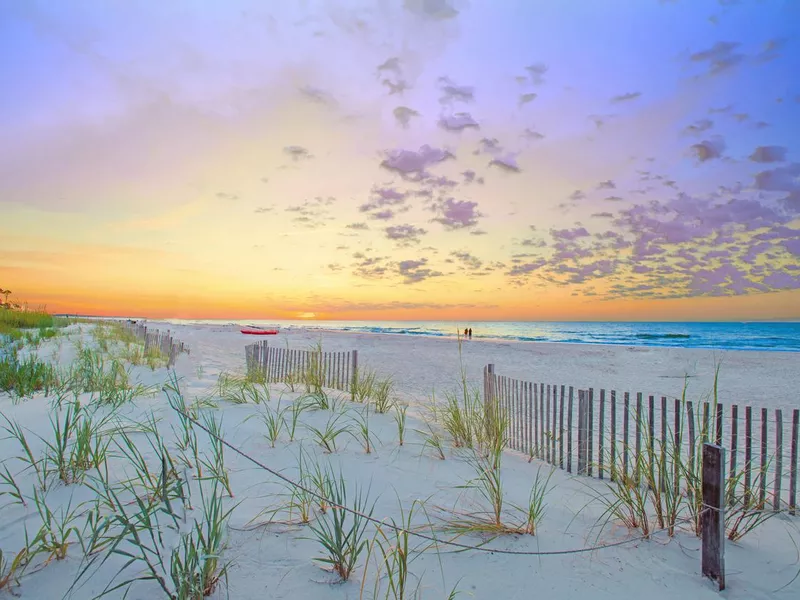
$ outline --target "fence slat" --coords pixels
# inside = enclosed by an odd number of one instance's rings
[[[517,420],[518,426],[517,439],[518,437],[518,450],[523,453],[525,449],[525,414],[524,391],[524,383],[518,380],[517,379],[516,386],[518,416]]]
[[[528,381],[524,385],[525,420],[526,436],[526,447],[525,451],[529,457],[533,457],[533,447],[531,439],[532,423],[531,391],[530,389],[531,385]]]
[[[661,396],[661,442],[660,451],[659,474],[659,484],[662,491],[666,491],[666,466],[667,426],[668,419],[667,400],[667,396]],[[675,451],[680,452],[680,447],[678,446]]]
[[[562,384],[559,403],[559,466],[563,471],[564,467],[564,401],[566,386]]]
[[[547,390],[545,414],[545,439],[544,437],[546,461],[551,464],[551,454],[550,452],[551,448],[550,439],[551,435],[550,428],[551,402],[551,386],[549,383],[546,388]]]
[[[587,450],[587,472],[589,476],[593,476],[593,454],[594,436],[593,432],[594,428],[594,402],[593,387],[588,389],[587,401],[588,407],[587,417],[588,421],[587,426],[588,431]]]
[[[715,445],[722,445],[723,429],[723,403],[717,403],[716,410]]]
[[[731,481],[735,480],[737,465],[738,437],[738,405],[735,404],[731,406],[731,433],[730,456],[730,460],[729,477]],[[735,497],[735,489],[730,489],[729,494],[728,503],[731,504]]]
[[[759,491],[759,508],[763,508],[765,504],[766,500],[767,479],[766,475],[767,467],[767,457],[768,449],[767,445],[768,439],[768,431],[767,427],[768,415],[768,409],[762,407],[761,412],[761,445]]]
[[[640,481],[641,474],[639,470],[639,465],[640,461],[638,459],[641,455],[641,435],[642,413],[643,394],[641,392],[637,392],[636,404],[635,427],[635,456],[637,459],[634,466],[634,481],[638,484]]]
[[[629,392],[624,392],[624,402],[623,425],[623,477],[627,477],[629,473],[629,426],[630,404],[630,396]]]
[[[745,506],[750,506],[751,502],[751,476],[752,454],[752,406],[745,406],[745,451],[744,494]]]
[[[616,461],[616,441],[617,417],[616,394],[616,390],[611,390],[610,397],[610,410],[611,414],[610,435],[610,458],[609,462],[610,468],[610,477],[612,481],[616,481],[616,470],[617,466]]]
[[[689,459],[690,467],[694,469],[697,463],[695,462],[697,445],[696,442],[696,426],[693,402],[688,400],[686,404],[689,441]]]
[[[652,482],[655,480],[655,450],[654,446],[655,436],[655,400],[653,395],[649,395],[648,400],[648,455],[649,481]]]
[[[578,475],[587,475],[588,440],[587,438],[588,428],[588,409],[587,392],[584,390],[578,390]]]
[[[773,509],[776,513],[780,510],[783,467],[783,432],[782,409],[775,409],[776,435],[775,477],[773,493]]]
[[[567,472],[572,473],[572,452],[573,408],[573,386],[569,386],[569,390],[567,419]]]
[[[535,457],[541,459],[539,452],[540,449],[539,444],[539,387],[534,383],[531,387],[533,391],[533,395],[531,399],[533,403],[533,453]]]
[[[604,439],[605,417],[605,389],[601,389],[600,392],[599,407],[598,430],[598,471],[599,479],[604,479]]]
[[[792,416],[791,458],[790,471],[789,496],[789,511],[790,515],[795,515],[796,511],[797,480],[798,458],[798,438],[800,426],[800,409],[794,409]]]
[[[540,459],[545,461],[545,452],[546,450],[544,445],[545,433],[545,423],[544,400],[544,383],[539,383],[539,417],[540,415],[539,424],[539,443]]]
[[[517,383],[518,387],[518,397],[519,419],[518,418],[519,426],[519,432],[518,436],[519,440],[519,452],[526,452],[526,423],[527,425],[526,416],[525,389],[526,385],[524,381],[518,381]]]
[[[682,437],[681,399],[676,398],[674,402],[674,445],[676,454],[673,457],[673,490],[680,490],[680,480]]]

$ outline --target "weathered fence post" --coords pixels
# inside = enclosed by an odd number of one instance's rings
[[[585,390],[578,390],[578,474],[582,475],[586,475],[588,471],[588,430],[589,410],[588,406],[587,393]]]
[[[719,445],[704,443],[702,461],[702,483],[703,509],[701,515],[702,555],[702,575],[708,577],[717,582],[721,592],[725,588],[724,549],[725,530],[724,519],[725,465],[725,450]]]

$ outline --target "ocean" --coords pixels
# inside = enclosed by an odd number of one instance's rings
[[[468,327],[473,329],[473,339],[500,340],[523,342],[544,342],[641,346],[700,348],[726,350],[747,350],[800,352],[800,322],[541,322],[509,322],[387,321],[258,320],[239,321],[219,320],[170,320],[178,325],[191,323],[253,325],[283,329],[296,328],[416,336],[454,337]]]

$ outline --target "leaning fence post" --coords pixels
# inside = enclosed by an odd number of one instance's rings
[[[702,486],[703,508],[701,515],[702,549],[702,575],[708,577],[717,582],[720,591],[725,589],[724,550],[725,528],[724,522],[725,462],[725,450],[719,445],[704,443],[702,461]]]

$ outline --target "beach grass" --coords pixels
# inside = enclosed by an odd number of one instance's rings
[[[355,568],[359,558],[368,545],[368,541],[365,537],[367,525],[374,509],[374,503],[370,504],[369,497],[369,489],[365,490],[357,484],[352,484],[352,503],[348,503],[348,485],[341,471],[337,476],[328,465],[324,479],[324,494],[330,501],[330,506],[323,516],[309,524],[310,531],[322,550],[322,555],[315,559],[325,565],[343,581],[347,581]]]

